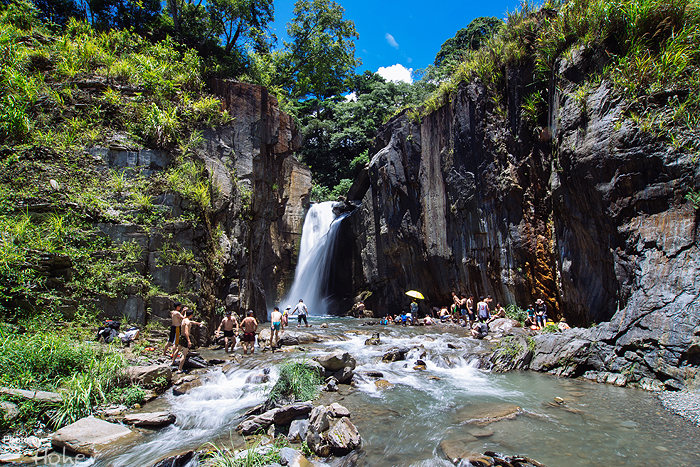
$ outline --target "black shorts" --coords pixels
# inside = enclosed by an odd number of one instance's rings
[[[179,346],[184,347],[189,349],[190,345],[189,344],[186,336],[180,336],[179,342]]]
[[[307,320],[307,316],[305,314],[303,315],[298,315],[298,324],[301,324],[302,320],[303,320],[305,324],[308,324]]]
[[[225,330],[223,332],[223,336],[226,337],[233,337],[234,335],[234,331],[232,330],[229,331]]]

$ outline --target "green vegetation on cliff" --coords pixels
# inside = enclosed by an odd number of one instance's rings
[[[204,92],[201,60],[194,50],[184,49],[170,39],[154,43],[126,30],[98,31],[86,23],[70,17],[61,33],[56,34],[37,18],[37,12],[29,3],[15,2],[0,10],[0,141],[2,145],[0,163],[0,257],[0,309],[7,318],[17,319],[24,310],[58,311],[69,295],[80,313],[94,314],[94,297],[121,297],[127,293],[148,296],[159,293],[147,275],[133,267],[145,253],[142,246],[133,242],[113,243],[95,228],[97,223],[135,223],[147,228],[172,222],[205,223],[213,194],[202,164],[192,157],[191,148],[200,141],[200,129],[225,123],[231,119],[216,98]],[[148,176],[140,168],[107,170],[103,159],[89,148],[111,148],[133,151],[149,148],[166,150],[173,160],[166,170]],[[189,208],[177,216],[155,200],[169,193],[189,201]],[[164,262],[180,247],[165,243],[159,261]]]

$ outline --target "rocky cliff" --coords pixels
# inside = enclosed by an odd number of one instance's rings
[[[233,81],[214,80],[209,83],[210,88],[233,118],[229,124],[205,129],[200,143],[194,150],[196,158],[204,163],[212,187],[210,212],[194,222],[168,222],[164,228],[118,223],[100,223],[98,228],[117,245],[135,241],[143,250],[141,260],[133,266],[161,292],[147,297],[139,292],[112,299],[104,297],[98,299],[96,305],[106,316],[119,317],[123,314],[140,323],[157,318],[166,319],[175,296],[187,295],[212,328],[219,324],[215,311],[222,306],[239,313],[251,309],[259,320],[266,321],[268,300],[277,299],[277,293],[293,279],[293,265],[311,189],[311,174],[309,169],[294,158],[293,151],[299,146],[299,137],[293,120],[280,110],[276,99],[262,87]],[[116,170],[138,170],[145,176],[154,175],[168,167],[175,156],[168,151],[130,151],[118,148],[94,148],[89,151],[104,167]],[[194,269],[193,264],[168,264],[163,259],[163,245],[190,250],[200,267]],[[178,196],[162,195],[153,203],[179,215],[189,207],[190,202]]]
[[[361,274],[341,292],[347,296],[371,290],[367,305],[375,314],[394,313],[409,306],[404,291],[415,288],[427,295],[422,308],[449,304],[451,291],[493,296],[494,301],[526,307],[540,297],[547,302],[551,319],[564,317],[573,325],[592,328],[561,335],[556,343],[543,339],[530,368],[572,375],[624,375],[624,383],[678,388],[692,383],[700,357],[700,326],[697,229],[696,210],[684,195],[698,183],[698,168],[693,155],[675,148],[642,128],[629,115],[630,102],[620,96],[606,80],[583,86],[583,78],[604,65],[604,59],[576,54],[570,60],[559,60],[550,80],[546,108],[529,120],[521,109],[525,91],[532,86],[532,66],[507,69],[504,89],[490,88],[480,82],[462,83],[450,103],[420,119],[401,113],[379,130],[369,167],[350,192],[350,199],[362,202],[345,225],[357,241],[337,255]],[[661,108],[683,92],[671,90],[654,97]]]

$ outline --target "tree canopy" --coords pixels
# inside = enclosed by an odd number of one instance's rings
[[[284,42],[285,48],[278,58],[278,83],[294,98],[314,97],[324,99],[341,94],[345,89],[345,81],[361,63],[355,56],[355,40],[359,37],[353,21],[344,19],[344,8],[331,0],[297,0],[294,10],[294,17],[287,26],[287,33],[291,42]]]
[[[468,50],[478,50],[484,42],[496,33],[504,22],[494,17],[477,17],[465,28],[460,29],[453,38],[447,39],[442,45],[440,50],[436,56],[434,62],[435,66],[439,67],[448,62],[460,59],[462,54]]]

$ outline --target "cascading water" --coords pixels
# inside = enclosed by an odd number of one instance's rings
[[[451,453],[496,451],[510,455],[523,454],[551,466],[592,467],[602,465],[633,467],[644,465],[669,465],[688,467],[700,465],[700,455],[696,447],[700,439],[700,429],[663,411],[654,395],[644,391],[568,379],[560,379],[531,372],[492,373],[477,369],[475,356],[488,350],[487,342],[468,338],[462,328],[437,326],[407,327],[393,325],[358,328],[356,320],[351,318],[327,318],[328,328],[313,327],[305,331],[320,336],[322,342],[307,345],[304,359],[339,350],[350,352],[356,360],[354,390],[344,386],[341,404],[348,409],[363,439],[361,459],[357,467],[449,467],[455,465],[445,458]],[[176,424],[144,435],[80,465],[98,467],[122,467],[149,466],[159,458],[192,449],[204,449],[225,444],[248,409],[265,399],[265,392],[277,379],[277,364],[288,361],[290,353],[261,354],[257,353],[238,368],[225,374],[217,368],[203,375],[204,384],[181,396],[166,395],[157,402],[159,408],[148,407],[147,411],[169,410],[177,416]],[[406,349],[405,359],[387,363],[382,356],[393,349]],[[270,381],[263,387],[250,377],[261,374],[264,368],[271,368]],[[365,345],[367,333],[379,332],[382,340],[378,345]],[[496,417],[500,419],[484,426],[484,417]],[[237,448],[243,447],[243,440],[239,438],[234,443]],[[318,461],[313,466],[328,466]],[[418,358],[425,364],[417,367]],[[187,467],[198,467],[197,461]]]
[[[333,250],[334,243],[340,223],[333,211],[334,202],[324,202],[311,205],[304,222],[298,262],[293,283],[286,297],[281,303],[281,309],[287,306],[295,307],[299,299],[303,299],[311,315],[326,315],[327,309],[325,290],[330,268],[330,256]]]

